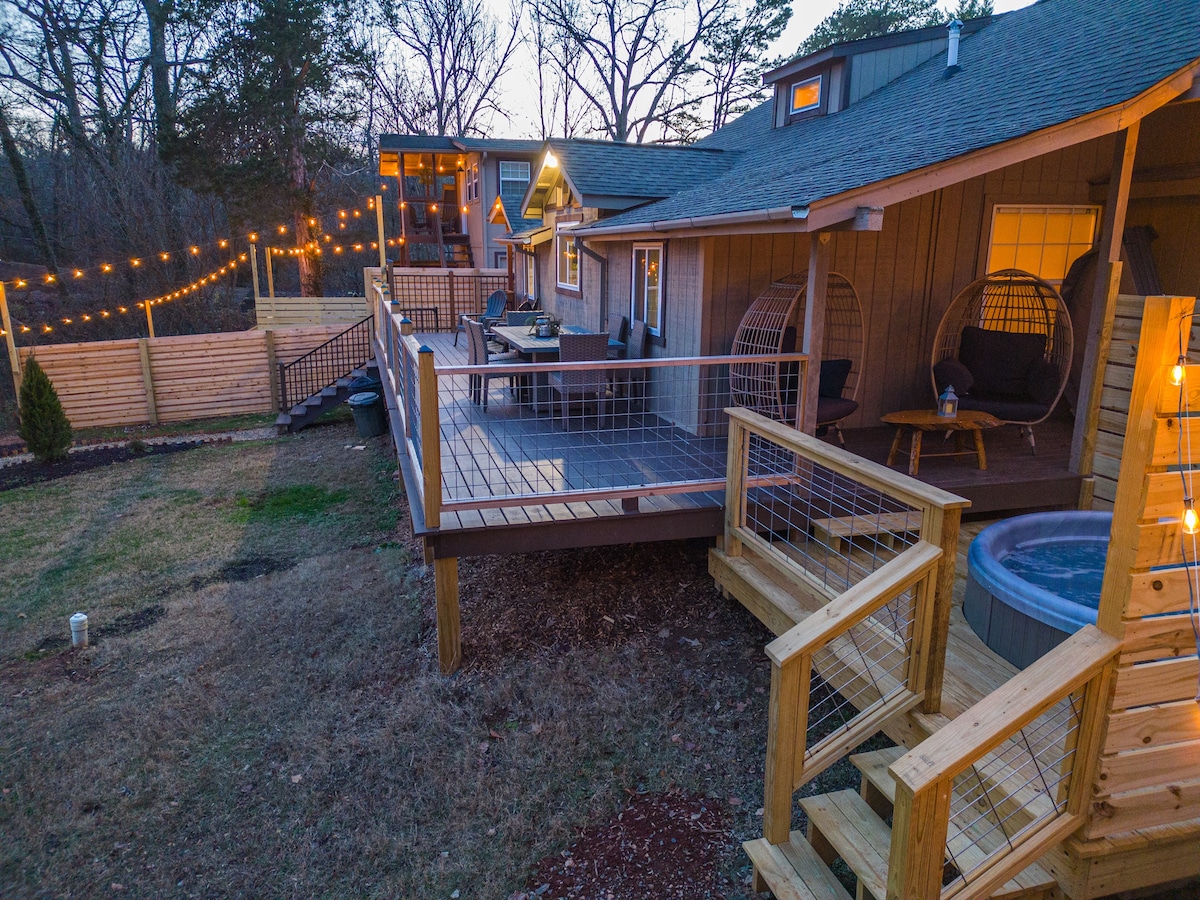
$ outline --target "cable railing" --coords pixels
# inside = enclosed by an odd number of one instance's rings
[[[374,355],[374,316],[367,316],[339,334],[289,364],[279,364],[280,382],[280,404],[283,411],[318,393],[367,363]]]
[[[1100,751],[1109,690],[1121,642],[1091,626],[1087,626],[947,725],[890,767],[897,786],[889,867],[889,887],[896,885],[899,895],[964,900],[986,897],[1082,824]]]

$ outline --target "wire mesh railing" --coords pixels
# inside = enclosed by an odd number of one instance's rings
[[[280,401],[281,409],[286,410],[329,387],[372,359],[375,351],[374,340],[375,321],[373,316],[367,316],[339,334],[289,364],[279,364],[281,396]]]
[[[896,791],[888,883],[899,888],[899,895],[964,900],[986,897],[1081,825],[1092,788],[1119,641],[1091,626],[1086,626],[892,765]],[[929,866],[929,859],[946,860],[946,865]]]

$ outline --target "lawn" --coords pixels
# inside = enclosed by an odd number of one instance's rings
[[[759,835],[769,673],[762,647],[769,636],[740,607],[721,598],[706,575],[703,543],[650,545],[462,561],[465,669],[451,678],[437,673],[431,578],[406,532],[407,516],[383,439],[356,451],[353,427],[342,422],[272,441],[220,445],[128,462],[0,495],[0,897],[509,897],[553,883],[541,896],[575,896],[561,884],[586,844],[647,803],[692,810],[708,841],[682,889],[653,896],[743,897],[747,867],[739,841]],[[94,646],[78,654],[67,647],[69,615],[88,613]],[[640,895],[621,862],[609,855],[614,900]]]

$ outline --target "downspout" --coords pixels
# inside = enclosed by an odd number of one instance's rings
[[[607,311],[608,305],[607,282],[607,257],[597,253],[585,245],[581,237],[575,236],[574,241],[576,251],[581,252],[598,263],[600,270],[600,312],[599,331],[607,331]]]

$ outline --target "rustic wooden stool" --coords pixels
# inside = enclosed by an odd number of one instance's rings
[[[971,410],[960,410],[954,418],[939,416],[935,410],[905,410],[883,415],[880,421],[898,427],[887,460],[887,466],[893,465],[905,431],[911,432],[908,475],[917,476],[921,454],[923,433],[932,431],[945,432],[955,432],[957,450],[937,453],[926,453],[926,457],[945,456],[976,455],[980,471],[987,469],[982,429],[1000,426],[1002,422],[988,413]],[[961,442],[965,432],[971,432],[974,437],[974,449],[964,449]]]

